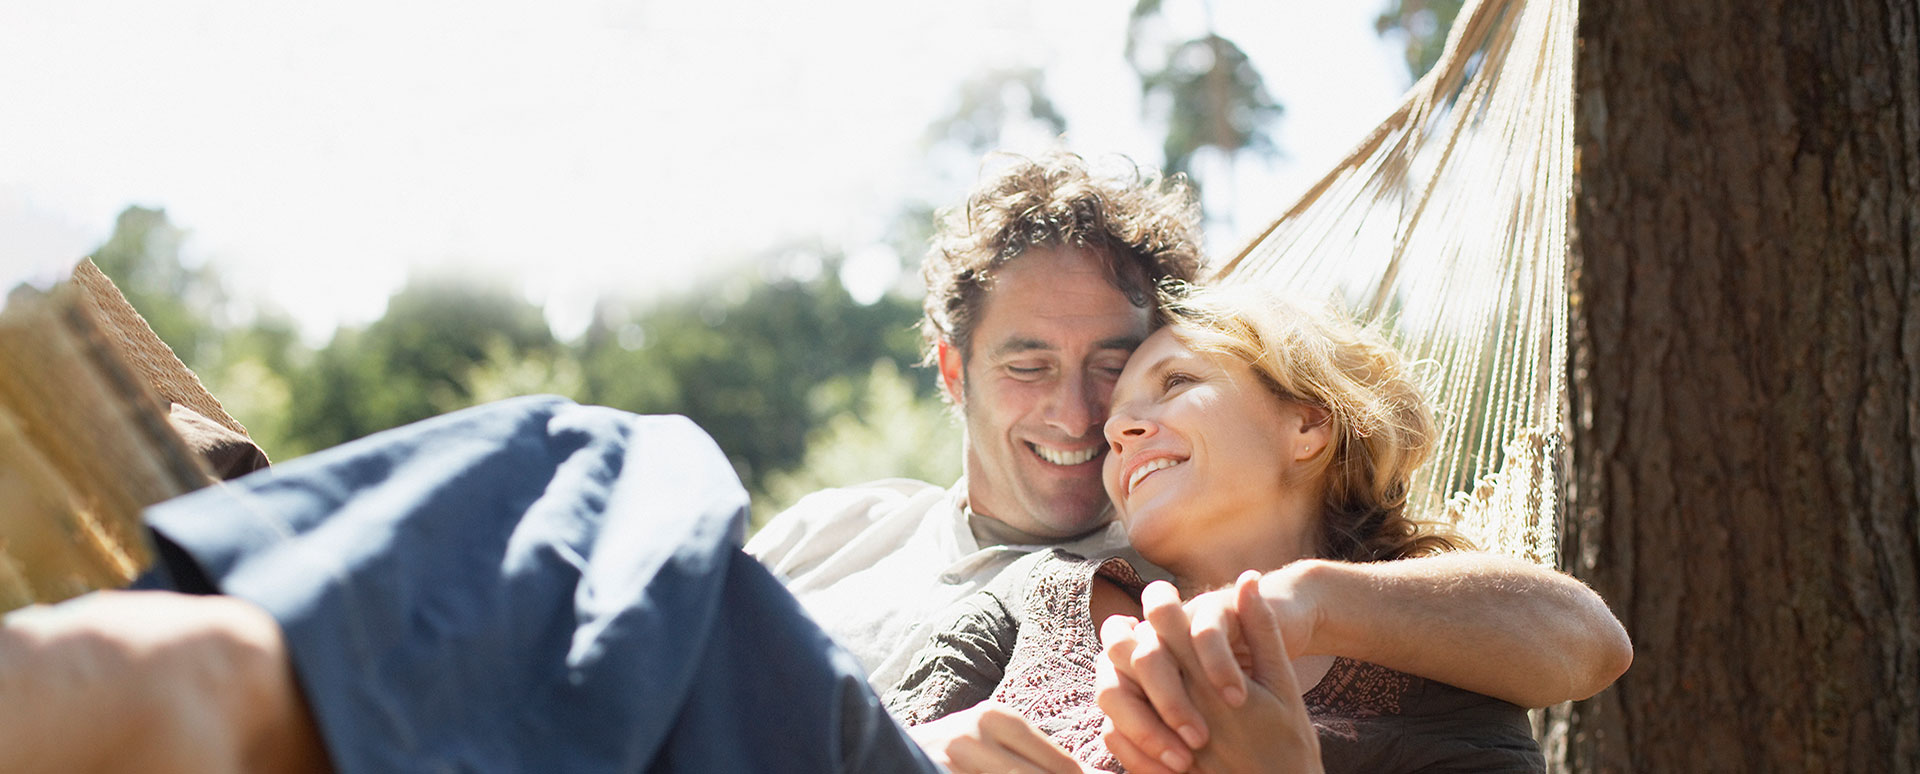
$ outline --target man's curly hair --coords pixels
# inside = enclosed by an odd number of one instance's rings
[[[1192,281],[1202,263],[1199,210],[1193,191],[1182,176],[1164,178],[1125,161],[1123,174],[1097,174],[1080,156],[1058,151],[1035,158],[1018,158],[1014,164],[981,181],[963,207],[942,211],[922,272],[927,286],[921,329],[926,341],[926,362],[934,363],[937,343],[944,339],[969,356],[973,330],[996,269],[1033,248],[1081,247],[1104,260],[1110,282],[1140,308],[1152,306],[1157,285],[1169,279]]]

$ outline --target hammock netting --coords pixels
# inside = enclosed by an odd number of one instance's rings
[[[1482,549],[1501,551],[1549,565],[1556,563],[1560,484],[1566,468],[1567,266],[1574,166],[1572,135],[1575,0],[1482,0],[1464,6],[1437,65],[1413,87],[1398,108],[1295,204],[1214,274],[1218,282],[1253,282],[1330,303],[1379,328],[1425,369],[1443,432],[1434,459],[1414,480],[1410,508],[1430,519],[1448,521]]]

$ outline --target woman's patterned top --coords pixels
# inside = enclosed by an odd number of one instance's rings
[[[1011,566],[983,590],[928,624],[943,627],[887,697],[888,708],[909,725],[928,722],[991,698],[1015,709],[1078,759],[1103,770],[1122,771],[1098,737],[1102,718],[1093,696],[1095,666],[1102,651],[1089,608],[1094,577],[1107,577],[1134,596],[1145,585],[1125,560],[1090,561],[1058,550],[1036,553]],[[1303,698],[1316,726],[1327,772],[1544,772],[1544,763],[1522,707],[1368,663],[1337,657],[1328,672]]]

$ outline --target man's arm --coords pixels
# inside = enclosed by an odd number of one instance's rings
[[[1305,617],[1309,623],[1295,655],[1329,654],[1379,664],[1528,707],[1539,707],[1590,697],[1617,679],[1632,662],[1632,645],[1623,627],[1596,593],[1572,577],[1523,560],[1490,553],[1460,552],[1426,558],[1361,564],[1313,560],[1297,562],[1263,577],[1261,593],[1279,616]]]
[[[1632,661],[1631,645],[1623,628],[1595,592],[1568,576],[1520,560],[1493,554],[1466,552],[1427,558],[1365,564],[1306,560],[1263,575],[1260,594],[1276,620],[1288,651],[1296,656],[1335,655],[1366,661],[1534,708],[1592,695],[1621,675]],[[1189,647],[1209,683],[1230,706],[1245,700],[1245,678],[1234,651],[1244,649],[1233,598],[1218,591],[1200,595],[1183,607],[1170,594],[1148,595],[1145,613],[1153,625],[1130,637],[1108,637],[1107,655],[1118,673],[1117,682],[1103,687],[1102,707],[1119,707],[1129,722],[1115,726],[1147,754],[1157,756],[1178,745],[1201,748],[1210,732],[1182,681],[1182,671],[1170,653]]]
[[[102,592],[58,605],[31,608],[0,619],[0,771],[282,772],[289,774],[330,771],[327,757],[292,673],[279,626],[266,612],[248,602],[226,597],[197,597],[161,592]]]

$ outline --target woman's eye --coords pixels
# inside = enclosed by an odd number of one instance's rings
[[[1195,379],[1191,375],[1181,372],[1167,372],[1163,378],[1162,388],[1163,392],[1170,390],[1178,386],[1193,382]]]

